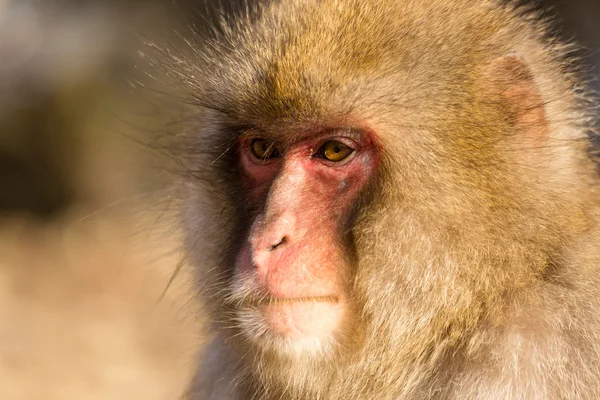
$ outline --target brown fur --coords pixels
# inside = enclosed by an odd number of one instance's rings
[[[600,348],[600,273],[597,177],[586,150],[590,112],[565,47],[548,36],[545,25],[521,9],[488,1],[456,0],[397,1],[393,0],[288,0],[267,5],[221,27],[220,33],[194,50],[195,58],[179,58],[170,53],[166,70],[177,75],[202,110],[185,161],[189,171],[182,208],[188,229],[189,248],[201,275],[215,320],[213,345],[209,347],[192,394],[199,399],[407,399],[438,398],[445,399],[600,398]],[[231,144],[236,133],[250,126],[283,131],[292,126],[334,126],[368,123],[381,140],[384,159],[353,228],[356,262],[351,293],[359,326],[342,350],[318,363],[273,359],[246,344],[226,302],[234,256],[247,225],[239,204],[241,197]]]

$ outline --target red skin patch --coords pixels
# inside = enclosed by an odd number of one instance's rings
[[[240,279],[256,279],[263,293],[274,299],[283,299],[284,301],[261,306],[264,317],[274,331],[285,336],[324,333],[335,329],[335,322],[341,317],[345,295],[343,281],[348,269],[340,242],[343,219],[356,196],[373,175],[379,160],[379,152],[372,135],[359,131],[330,130],[289,143],[279,139],[275,143],[280,156],[265,161],[259,160],[253,155],[251,148],[253,140],[269,138],[251,134],[240,138],[240,163],[249,204],[256,210],[248,239],[240,253],[237,269]],[[335,163],[319,156],[319,149],[330,140],[338,141],[354,151],[343,160]]]

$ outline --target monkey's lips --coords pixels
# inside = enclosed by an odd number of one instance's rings
[[[271,297],[260,299],[250,300],[248,303],[252,306],[256,307],[272,305],[279,304],[292,303],[315,302],[325,302],[336,303],[340,300],[337,296],[331,295],[325,296],[312,296],[289,298],[281,298]]]
[[[339,327],[344,311],[344,303],[338,296],[328,295],[326,296],[312,296],[288,298],[268,298],[250,302],[251,307],[258,310],[270,333],[286,339],[304,339],[308,338],[317,339],[330,336]]]

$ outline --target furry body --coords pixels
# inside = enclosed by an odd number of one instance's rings
[[[399,1],[385,0],[289,1],[268,4],[220,27],[214,38],[195,48],[194,59],[171,56],[167,70],[183,82],[201,111],[199,125],[190,135],[189,173],[182,205],[190,252],[198,268],[214,321],[214,343],[207,348],[191,397],[201,399],[469,399],[521,399],[600,398],[600,371],[600,237],[596,172],[586,150],[590,110],[565,48],[546,33],[545,25],[522,10],[488,1],[444,0]],[[352,230],[354,265],[350,292],[355,311],[353,329],[340,333],[340,347],[320,358],[274,356],[244,339],[230,298],[233,260],[251,223],[244,218],[243,197],[235,162],[234,131],[254,125],[283,132],[297,126],[330,126],[367,123],[381,140],[382,162],[357,211]]]

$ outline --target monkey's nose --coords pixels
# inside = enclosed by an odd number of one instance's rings
[[[273,251],[287,242],[287,240],[286,236],[283,236],[278,242],[272,245],[267,246],[267,251]]]

